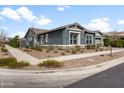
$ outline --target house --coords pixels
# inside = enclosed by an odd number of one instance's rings
[[[24,38],[25,38],[26,42],[26,43],[28,46],[32,46],[34,44],[39,44],[45,46],[49,45],[56,46],[73,46],[78,45],[83,46],[88,45],[103,44],[103,34],[99,31],[92,31],[88,30],[82,26],[78,23],[72,23],[74,24],[70,24],[63,26],[53,29],[49,30],[44,29],[30,28],[28,30]]]

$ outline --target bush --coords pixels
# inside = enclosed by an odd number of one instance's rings
[[[31,48],[38,51],[41,51],[42,53],[42,46],[38,45],[35,45]]]
[[[62,52],[61,55],[65,55],[65,52]]]
[[[74,49],[70,52],[73,54],[76,54],[76,51]]]
[[[77,45],[74,47],[76,51],[80,51],[81,47],[78,45]]]
[[[0,66],[6,66],[10,68],[20,68],[31,65],[27,62],[22,61],[18,62],[16,58],[12,57],[7,57],[9,58],[1,58],[0,61]]]
[[[2,47],[1,50],[3,52],[8,52],[8,50],[4,47]]]
[[[1,58],[0,61],[0,66],[8,66],[12,63],[16,63],[18,61],[13,57],[8,57],[6,58]]]
[[[58,53],[57,49],[56,51],[55,49],[54,53]]]
[[[62,67],[64,64],[63,63],[56,60],[45,60],[47,61],[43,61],[43,63],[39,63],[38,66],[43,66],[52,68],[51,67],[53,67],[53,68]]]
[[[50,45],[50,46],[47,47],[47,50],[50,51],[54,50],[55,48],[55,47]]]
[[[65,50],[65,52],[69,53],[70,52],[70,48],[68,47],[66,47]]]
[[[15,36],[15,37],[9,40],[9,45],[15,48],[18,48],[19,46],[19,36]]]
[[[21,62],[16,62],[9,64],[9,66],[7,67],[12,68],[22,68],[26,66],[27,66],[31,65],[29,63],[24,61],[19,61]]]
[[[95,45],[86,45],[86,47],[85,45],[86,49],[95,49]]]

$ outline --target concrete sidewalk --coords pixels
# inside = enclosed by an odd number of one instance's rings
[[[40,60],[24,52],[10,46],[6,45],[5,45],[9,52],[19,61],[25,61],[29,62],[33,65],[35,65],[39,63],[40,61]]]

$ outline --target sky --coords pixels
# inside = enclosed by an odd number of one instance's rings
[[[110,6],[104,5],[105,6],[96,5],[98,6],[92,5],[88,5],[90,6],[84,5],[65,5],[61,6],[57,5],[22,5],[24,6],[16,5],[0,5],[0,31],[6,31],[9,37],[15,37],[13,36],[18,35],[22,38],[30,27],[45,29],[51,29],[68,24],[74,23],[76,22],[80,24],[87,29],[92,30],[100,30],[101,32],[120,31],[124,31],[124,6],[117,6],[112,5]]]

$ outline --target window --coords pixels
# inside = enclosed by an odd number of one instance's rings
[[[93,42],[93,36],[91,35],[86,35],[86,44],[92,44]]]
[[[45,34],[45,42],[48,42],[48,34]]]

